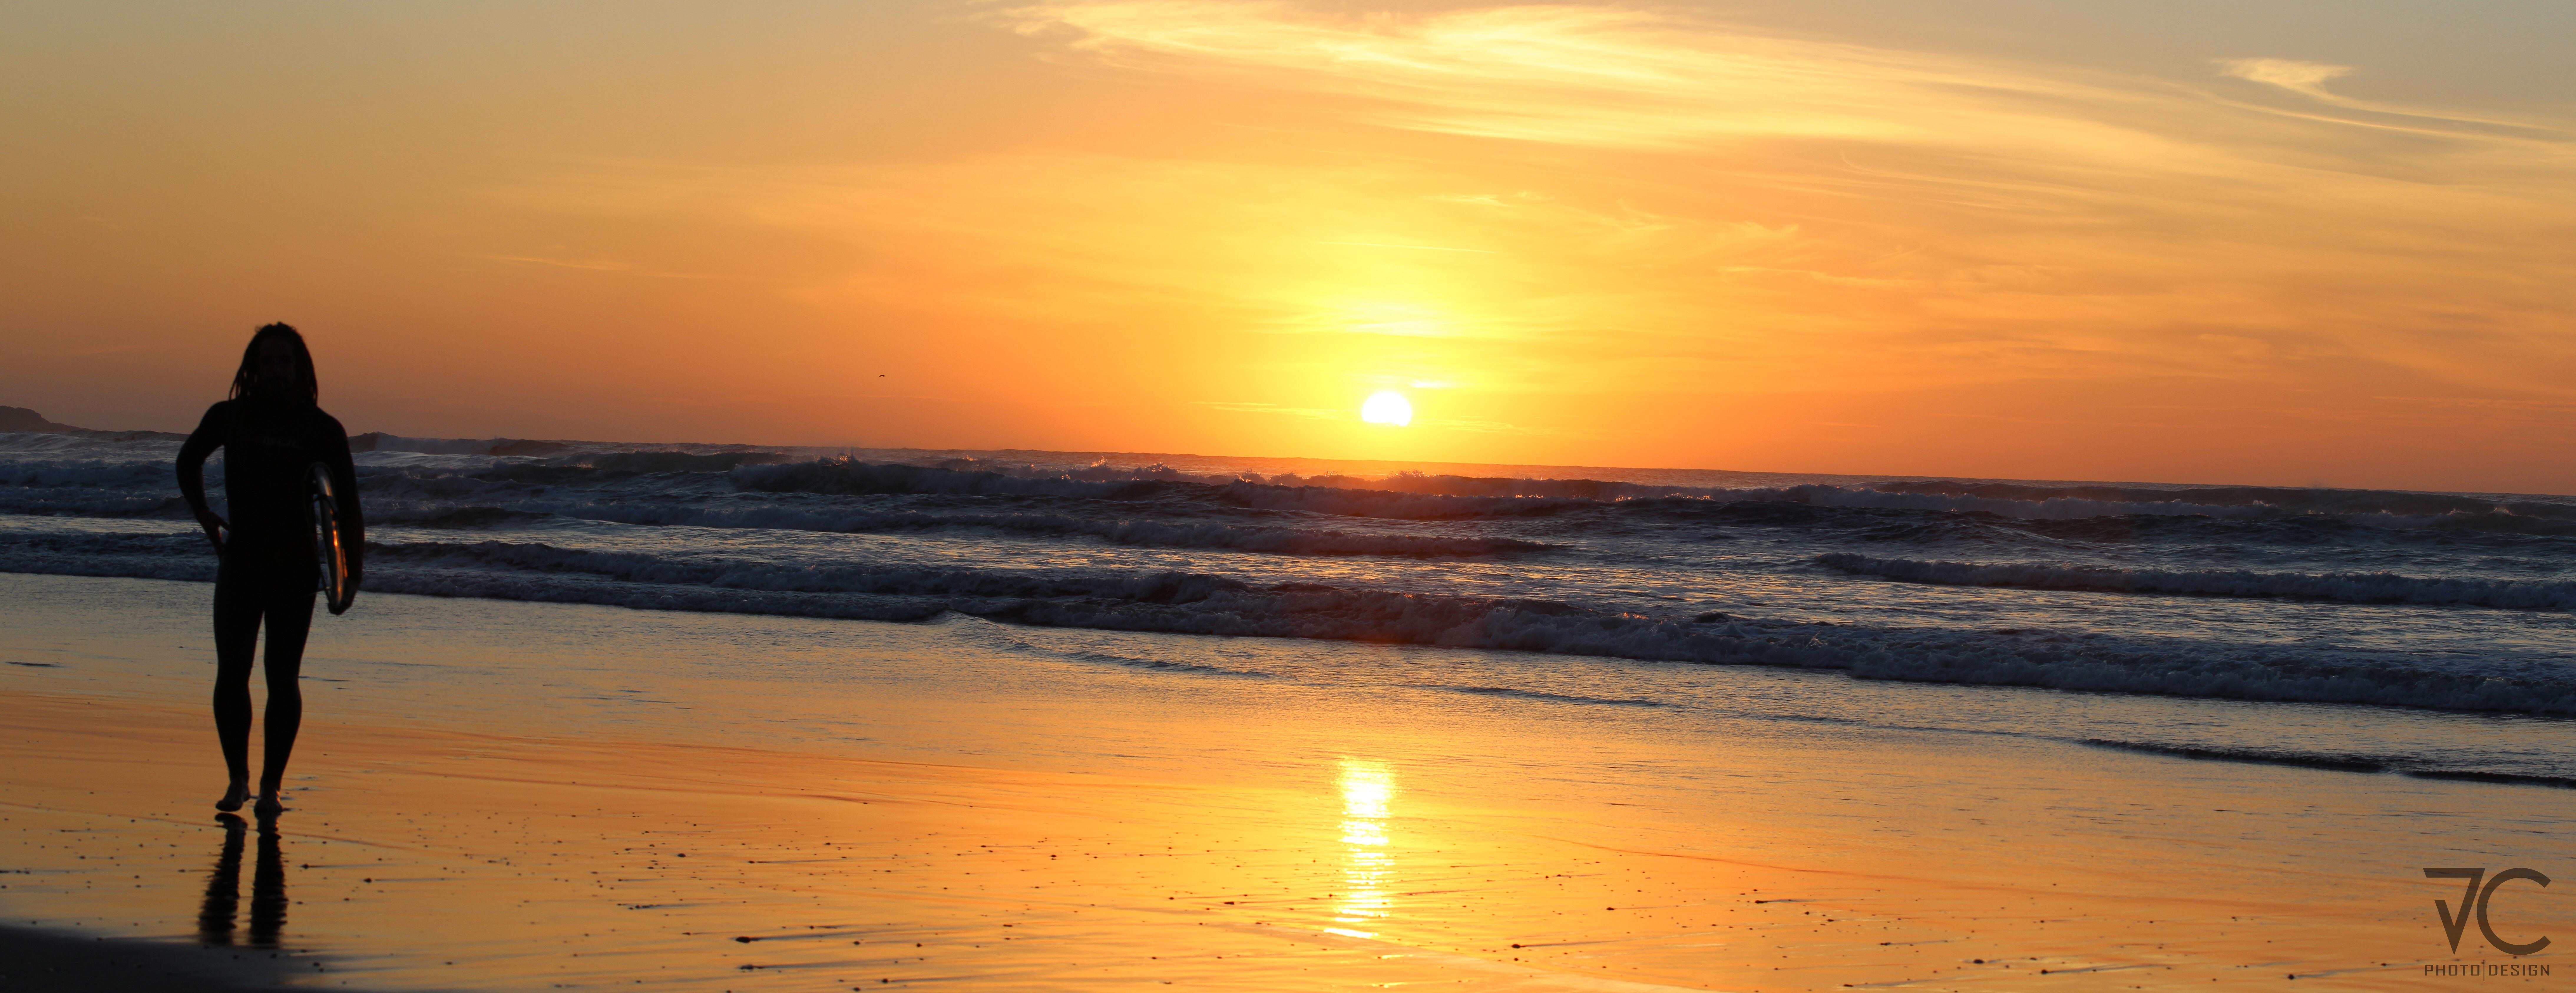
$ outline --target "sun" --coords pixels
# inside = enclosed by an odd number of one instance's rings
[[[1402,394],[1392,391],[1382,391],[1372,395],[1365,400],[1360,411],[1361,419],[1365,422],[1399,427],[1408,425],[1414,414],[1409,402]]]

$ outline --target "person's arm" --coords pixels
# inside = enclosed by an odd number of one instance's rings
[[[222,401],[210,407],[198,427],[184,442],[178,454],[176,468],[179,487],[186,502],[220,556],[223,551],[228,524],[210,508],[204,490],[202,475],[203,464],[214,449],[224,446],[223,425],[229,421],[226,408],[229,401]]]
[[[323,418],[326,428],[319,439],[324,449],[322,461],[328,466],[338,507],[338,516],[345,552],[349,586],[354,590],[362,580],[365,532],[354,465],[344,427],[326,414]]]

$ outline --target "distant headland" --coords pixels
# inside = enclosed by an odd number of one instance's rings
[[[32,409],[9,406],[0,406],[0,432],[51,433],[84,433],[88,430],[51,421]]]

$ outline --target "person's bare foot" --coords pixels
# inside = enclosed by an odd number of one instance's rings
[[[281,803],[281,790],[271,790],[260,795],[254,807],[255,815],[261,818],[273,818],[287,810]]]
[[[238,811],[251,796],[247,782],[232,782],[222,798],[214,804],[217,810],[228,813]]]

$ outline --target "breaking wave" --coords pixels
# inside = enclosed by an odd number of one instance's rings
[[[178,496],[174,470],[164,463],[81,460],[38,460],[0,463],[0,513],[100,517],[166,517],[184,519],[189,515]],[[222,474],[220,462],[208,465],[205,474],[209,487],[221,486]],[[39,435],[31,437],[52,438],[65,436]]]
[[[2576,582],[2409,577],[2392,573],[2310,575],[2224,570],[2178,571],[2022,564],[1989,564],[1878,558],[1838,552],[1817,556],[1816,563],[1843,572],[1922,584],[2225,597],[2314,599],[2353,603],[2459,605],[2521,610],[2576,610]]]
[[[1778,503],[1830,508],[1984,514],[2014,520],[2063,521],[2125,517],[2196,517],[2220,520],[2256,520],[2324,516],[2382,528],[2450,528],[2532,534],[2576,534],[2576,504],[2528,498],[2489,498],[2447,494],[2247,487],[2171,488],[1898,482],[1746,488],[1668,486],[1591,480],[1511,479],[1401,474],[1383,479],[1193,476],[1157,466],[1134,470],[1072,473],[986,468],[940,468],[829,459],[780,465],[749,465],[733,470],[730,477],[741,490],[854,495],[910,494],[1048,496],[1110,500],[1195,499],[1216,504],[1338,516],[1430,520],[1548,516],[1579,510],[1643,502]]]
[[[2394,773],[2421,778],[2462,780],[2576,788],[2576,778],[2541,774],[2455,769],[2421,757],[2405,755],[2319,753],[2257,748],[2186,745],[2089,738],[2075,739],[2076,743],[2114,750],[2185,759],[2299,767],[2363,773]]]
[[[784,529],[838,533],[882,533],[968,527],[1042,536],[1090,536],[1121,545],[1242,551],[1305,556],[1380,556],[1422,558],[1473,557],[1547,551],[1554,546],[1516,539],[1393,534],[1370,534],[1300,528],[1126,519],[1103,520],[1060,514],[962,513],[909,511],[828,512],[772,507],[738,510],[714,510],[685,506],[601,505],[550,508],[560,516],[632,524]]]
[[[1115,665],[1133,668],[1201,675],[1261,678],[1273,678],[1275,674],[1267,671],[1135,657],[1088,649],[1063,649],[1038,645],[1011,633],[1010,629],[976,619],[967,622],[977,627],[966,632],[970,637],[1006,651],[1065,660]]]
[[[1663,707],[1660,701],[1641,699],[1596,697],[1570,694],[1562,694],[1505,687],[1465,686],[1433,686],[1428,688],[1463,694],[1544,701],[1548,702],[1640,707]]]
[[[1733,617],[1703,621],[1606,610],[1549,600],[1429,595],[1296,582],[1258,585],[1223,576],[1167,571],[912,568],[833,563],[798,565],[705,555],[673,558],[496,541],[370,545],[368,588],[375,591],[616,605],[633,608],[918,621],[949,611],[1040,626],[1380,642],[1679,662],[1762,665],[1843,671],[1856,678],[2550,714],[2576,714],[2576,682],[2558,657],[2498,650],[2476,659],[2182,639],[1829,624]],[[0,534],[0,570],[203,580],[213,568],[196,535]]]
[[[693,446],[697,451],[567,451],[573,443],[385,438],[367,458],[485,458],[474,465],[402,462],[361,465],[362,489],[370,496],[457,500],[496,495],[522,497],[551,488],[608,486],[648,474],[684,491],[855,496],[931,496],[1149,502],[1285,514],[1416,521],[1512,520],[1601,513],[1692,514],[1733,507],[1758,517],[1760,507],[1909,512],[2044,523],[2191,518],[2222,522],[2330,521],[2382,530],[2426,529],[2524,535],[2576,535],[2576,502],[2529,497],[2247,487],[2172,488],[1910,481],[1737,488],[1658,485],[1632,482],[1399,474],[1388,478],[1194,475],[1159,466],[1053,470],[958,459],[936,467],[839,459],[788,461],[788,454],[736,446]],[[32,435],[20,461],[0,461],[0,512],[111,516],[182,515],[166,459],[65,459],[58,435]],[[1486,555],[1518,548],[1477,551],[1311,552],[1306,554]],[[1213,547],[1239,547],[1233,542],[1286,542],[1288,537],[1220,539]],[[209,487],[220,484],[220,460],[209,466]]]

